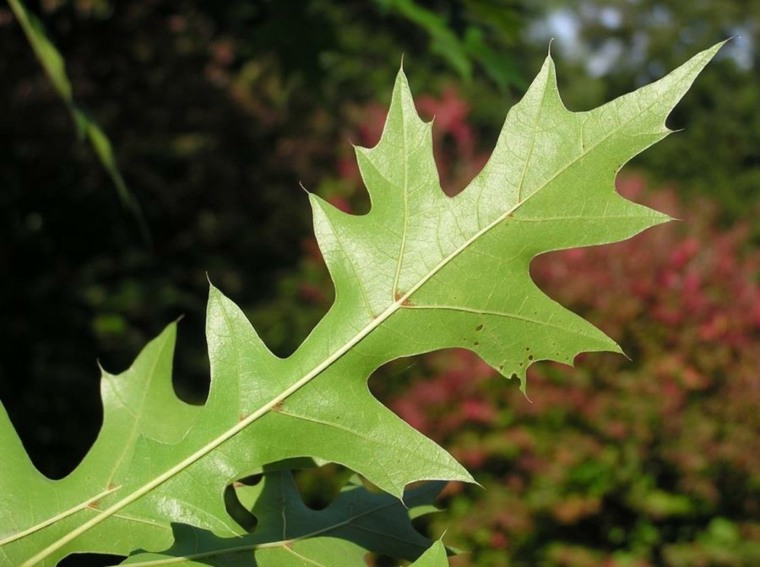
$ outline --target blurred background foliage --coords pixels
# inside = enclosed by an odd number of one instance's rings
[[[203,332],[207,277],[242,306],[273,350],[282,356],[292,351],[329,306],[333,291],[311,236],[308,204],[300,184],[357,213],[367,208],[350,143],[373,144],[378,140],[398,63],[403,59],[423,117],[434,118],[435,149],[444,188],[450,195],[463,188],[485,161],[506,113],[538,70],[551,38],[564,99],[571,110],[587,109],[661,76],[698,50],[735,35],[670,118],[672,128],[686,128],[635,160],[620,188],[687,220],[620,246],[547,257],[536,263],[534,274],[551,295],[595,322],[622,344],[631,359],[599,355],[581,358],[577,371],[539,364],[529,385],[530,402],[464,352],[444,353],[390,364],[372,378],[371,387],[403,416],[463,459],[488,492],[452,486],[446,498],[450,510],[425,527],[474,553],[457,560],[464,565],[760,565],[760,426],[758,254],[758,184],[760,180],[760,98],[757,46],[760,5],[749,0],[564,2],[511,0],[281,0],[183,1],[43,0],[27,3],[62,54],[76,103],[109,138],[124,181],[142,209],[152,244],[148,244],[92,147],[83,142],[9,7],[0,3],[0,263],[4,282],[0,299],[0,396],[36,464],[49,476],[61,477],[74,467],[96,435],[100,420],[97,361],[111,372],[123,371],[148,339],[176,317],[183,317],[175,363],[176,389],[188,400],[203,402],[208,375]],[[313,497],[329,483],[318,475],[300,480]]]

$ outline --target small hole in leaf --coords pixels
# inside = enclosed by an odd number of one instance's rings
[[[481,331],[484,327],[484,325],[483,324],[479,324],[475,329],[477,331]]]
[[[320,510],[328,507],[338,495],[352,473],[349,469],[334,463],[329,463],[320,467],[298,470],[294,472],[294,478],[305,505],[314,510]]]

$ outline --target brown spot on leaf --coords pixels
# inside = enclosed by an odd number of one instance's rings
[[[403,306],[407,307],[412,305],[408,297],[404,298],[404,294],[398,291],[397,290],[394,294],[395,301],[398,302],[400,301],[402,306]]]

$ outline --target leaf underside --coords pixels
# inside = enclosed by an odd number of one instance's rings
[[[430,124],[418,118],[403,70],[398,75],[384,132],[375,148],[356,148],[357,159],[373,205],[368,215],[345,214],[316,196],[311,196],[316,236],[336,288],[336,300],[328,313],[293,355],[281,360],[267,349],[240,309],[212,285],[208,302],[207,333],[211,371],[210,394],[204,407],[189,406],[178,399],[171,388],[171,372],[176,330],[174,323],[144,349],[130,369],[120,375],[102,374],[104,421],[99,437],[80,465],[66,479],[49,480],[33,467],[4,409],[0,408],[0,443],[4,465],[0,480],[0,565],[54,564],[67,554],[86,551],[126,555],[142,550],[170,557],[228,549],[233,541],[242,542],[233,564],[246,565],[334,564],[323,558],[354,557],[397,535],[386,522],[391,517],[412,540],[399,506],[370,516],[378,530],[369,540],[346,535],[345,530],[370,530],[357,522],[306,538],[327,520],[297,503],[286,473],[266,473],[270,493],[261,492],[251,505],[260,522],[250,534],[226,511],[223,492],[230,483],[288,459],[304,458],[344,464],[393,497],[402,498],[406,485],[421,480],[473,481],[471,476],[444,450],[399,419],[370,394],[366,380],[377,367],[393,359],[448,347],[470,348],[506,377],[518,377],[524,390],[526,367],[540,359],[571,363],[578,353],[620,349],[596,328],[550,299],[530,280],[529,265],[534,256],[553,250],[615,242],[670,219],[665,215],[622,198],[614,191],[614,178],[624,163],[668,134],[666,117],[721,45],[702,52],[659,81],[588,112],[570,113],[561,102],[550,56],[521,102],[510,110],[490,161],[464,191],[452,199],[441,191],[433,158]],[[399,547],[399,558],[416,559],[430,542],[419,540],[410,548]],[[420,564],[440,564],[439,545],[426,553]],[[282,531],[282,521],[305,531]]]

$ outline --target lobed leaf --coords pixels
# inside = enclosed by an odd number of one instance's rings
[[[337,289],[333,307],[294,354],[283,360],[269,352],[239,308],[212,285],[208,302],[207,336],[211,369],[211,391],[204,407],[191,407],[178,400],[171,389],[171,361],[175,337],[174,324],[149,344],[126,373],[116,376],[103,373],[104,426],[94,446],[76,470],[60,481],[49,480],[35,470],[5,413],[0,413],[0,442],[7,467],[0,478],[0,561],[14,565],[51,564],[70,553],[89,551],[126,555],[136,550],[182,555],[228,549],[231,541],[272,543],[277,531],[278,551],[266,551],[279,561],[296,561],[282,544],[281,519],[263,492],[253,505],[262,517],[251,535],[225,510],[224,489],[232,482],[287,460],[302,458],[341,463],[399,499],[409,483],[422,480],[472,480],[470,474],[445,451],[400,420],[369,393],[366,380],[375,369],[392,359],[447,347],[468,347],[507,377],[518,376],[524,389],[526,367],[540,359],[570,363],[579,352],[620,349],[602,332],[547,297],[530,279],[529,264],[536,255],[553,250],[617,241],[668,220],[667,216],[621,198],[614,190],[614,177],[624,163],[669,133],[664,119],[721,45],[702,52],[659,81],[589,112],[570,113],[558,95],[553,61],[549,57],[525,96],[509,113],[490,162],[463,192],[452,199],[441,191],[432,153],[431,126],[418,117],[402,70],[398,76],[383,136],[376,148],[355,150],[372,202],[370,213],[360,216],[346,214],[311,195],[316,236]],[[296,545],[315,557],[331,557],[368,548],[341,532],[341,538],[314,538],[305,533]],[[277,508],[305,518],[293,495]],[[267,477],[287,493],[289,481]]]
[[[251,534],[241,537],[221,539],[202,531],[185,526],[175,526],[176,543],[163,553],[139,554],[129,558],[124,564],[146,567],[165,564],[227,566],[232,567],[250,565],[279,567],[289,565],[363,565],[368,552],[410,559],[420,557],[431,543],[414,529],[409,521],[410,514],[418,516],[435,510],[431,505],[441,488],[441,483],[430,483],[407,492],[404,503],[387,493],[372,493],[355,476],[331,504],[323,510],[312,510],[304,504],[290,472],[266,473],[258,485],[238,487],[238,496],[249,503],[252,514],[259,520],[259,528]]]

